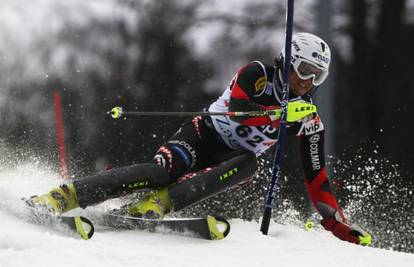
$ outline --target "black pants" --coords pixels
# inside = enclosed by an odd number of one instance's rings
[[[178,210],[243,182],[252,176],[256,170],[256,158],[253,153],[246,151],[236,151],[229,148],[222,142],[215,131],[209,123],[200,117],[195,117],[193,121],[185,124],[173,135],[167,143],[160,148],[154,158],[155,163],[138,164],[110,170],[80,179],[74,182],[80,207],[85,207],[138,190],[152,188],[168,187],[169,193],[174,210]]]

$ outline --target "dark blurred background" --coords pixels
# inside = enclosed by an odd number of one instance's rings
[[[146,1],[142,0],[72,1],[65,3],[58,1],[33,1],[26,3],[17,0],[0,2],[0,141],[21,157],[36,157],[58,170],[53,93],[58,92],[62,98],[65,141],[69,174],[76,178],[103,170],[108,166],[116,167],[151,160],[158,147],[177,130],[183,120],[178,118],[148,118],[113,120],[106,112],[115,106],[122,106],[128,110],[153,111],[196,111],[206,107],[219,96],[239,67],[255,59],[271,64],[284,43],[285,1],[232,1],[168,0]],[[413,232],[408,225],[413,222],[413,199],[414,143],[409,138],[413,108],[414,89],[411,83],[414,37],[414,1],[402,0],[386,1],[350,0],[338,1],[296,0],[294,32],[305,31],[316,33],[329,41],[333,54],[329,81],[317,93],[322,106],[321,115],[325,120],[328,138],[328,159],[332,184],[342,205],[354,220],[369,226],[378,237],[377,246],[413,252]],[[214,212],[245,219],[259,219],[273,157],[271,151],[262,157],[260,170],[253,184],[234,193],[223,194],[186,211],[185,215]],[[292,218],[302,221],[313,213],[306,198],[295,139],[289,137],[279,185],[276,219],[283,222]]]

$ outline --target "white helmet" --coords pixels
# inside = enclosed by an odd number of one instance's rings
[[[318,86],[324,82],[329,73],[329,67],[331,59],[331,52],[329,47],[325,41],[315,35],[308,33],[297,33],[292,36],[291,65],[301,79],[305,80],[312,78],[313,85]],[[285,51],[284,46],[280,54],[281,63],[283,62]]]

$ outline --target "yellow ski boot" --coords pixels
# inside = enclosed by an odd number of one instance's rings
[[[143,218],[154,219],[162,220],[166,213],[170,212],[171,208],[170,200],[167,187],[163,189],[149,194],[148,194],[140,201],[136,203],[133,203],[128,206],[128,211],[127,211],[130,216]]]
[[[65,184],[53,189],[48,193],[38,196],[33,196],[28,200],[26,201],[29,206],[46,210],[56,215],[58,215],[73,209],[79,207],[76,192],[73,184]]]

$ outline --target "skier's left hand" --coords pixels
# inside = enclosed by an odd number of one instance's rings
[[[356,224],[349,224],[345,223],[343,218],[340,215],[338,211],[332,217],[324,218],[321,222],[325,229],[332,232],[335,236],[342,240],[357,244],[363,245],[363,246],[367,245],[371,245],[372,241],[372,237],[371,234],[364,230]]]

